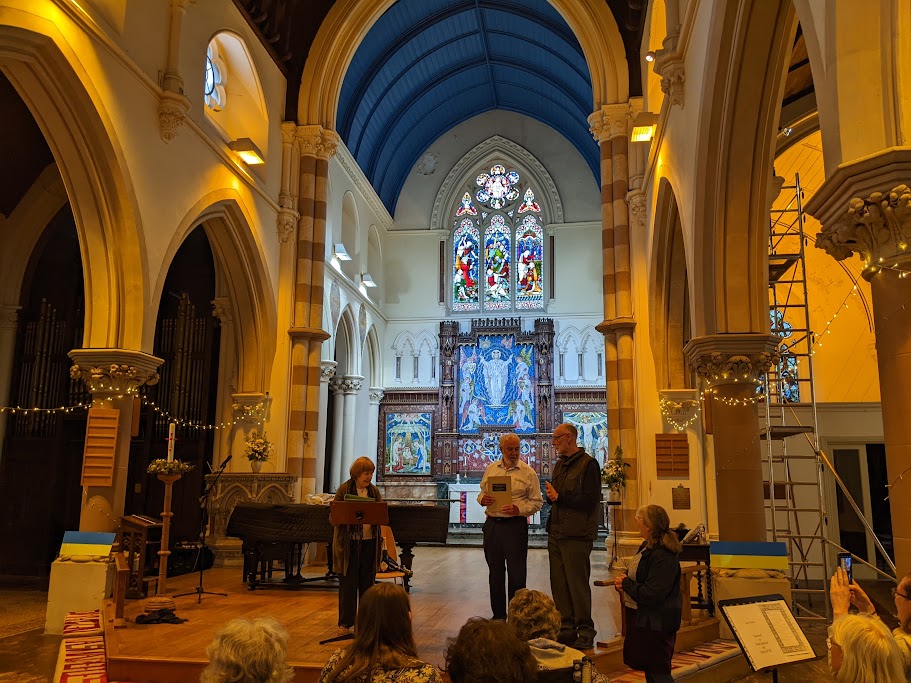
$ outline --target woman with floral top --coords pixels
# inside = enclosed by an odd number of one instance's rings
[[[318,683],[442,683],[441,676],[435,667],[418,659],[412,628],[410,604],[408,596],[402,587],[392,584],[382,583],[374,586],[364,593],[357,613],[354,644],[333,653],[318,679]]]

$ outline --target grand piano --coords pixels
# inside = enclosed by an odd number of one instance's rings
[[[304,546],[311,543],[332,543],[333,528],[329,521],[329,505],[240,503],[235,507],[226,529],[226,535],[241,538],[244,559],[243,576],[250,590],[262,587],[301,588],[313,581],[325,582],[336,578],[332,568],[332,553],[329,551],[329,566],[326,575],[308,579],[301,575]],[[413,559],[413,547],[420,543],[445,543],[448,535],[449,506],[389,504],[389,525],[401,550],[400,557],[402,565],[410,570]],[[284,561],[284,578],[280,581],[271,581],[271,563],[277,560]],[[405,590],[410,590],[409,576],[404,577]]]

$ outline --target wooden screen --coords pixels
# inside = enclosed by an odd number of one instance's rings
[[[119,409],[93,408],[88,411],[81,483],[82,486],[98,486],[109,487],[113,485],[113,476],[117,442],[117,435],[120,413]]]

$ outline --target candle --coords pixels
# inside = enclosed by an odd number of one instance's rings
[[[167,450],[167,460],[171,463],[174,459],[174,445],[175,439],[176,423],[173,422],[169,424],[169,430]]]

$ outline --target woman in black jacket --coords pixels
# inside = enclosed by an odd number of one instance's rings
[[[637,554],[629,563],[628,575],[615,579],[615,588],[622,594],[626,620],[626,631],[623,654],[624,663],[631,668],[644,671],[648,682],[672,683],[671,664],[677,632],[681,623],[682,602],[679,588],[681,575],[679,556],[681,545],[675,532],[671,531],[668,513],[661,506],[649,505],[638,508],[635,518],[644,541]]]

